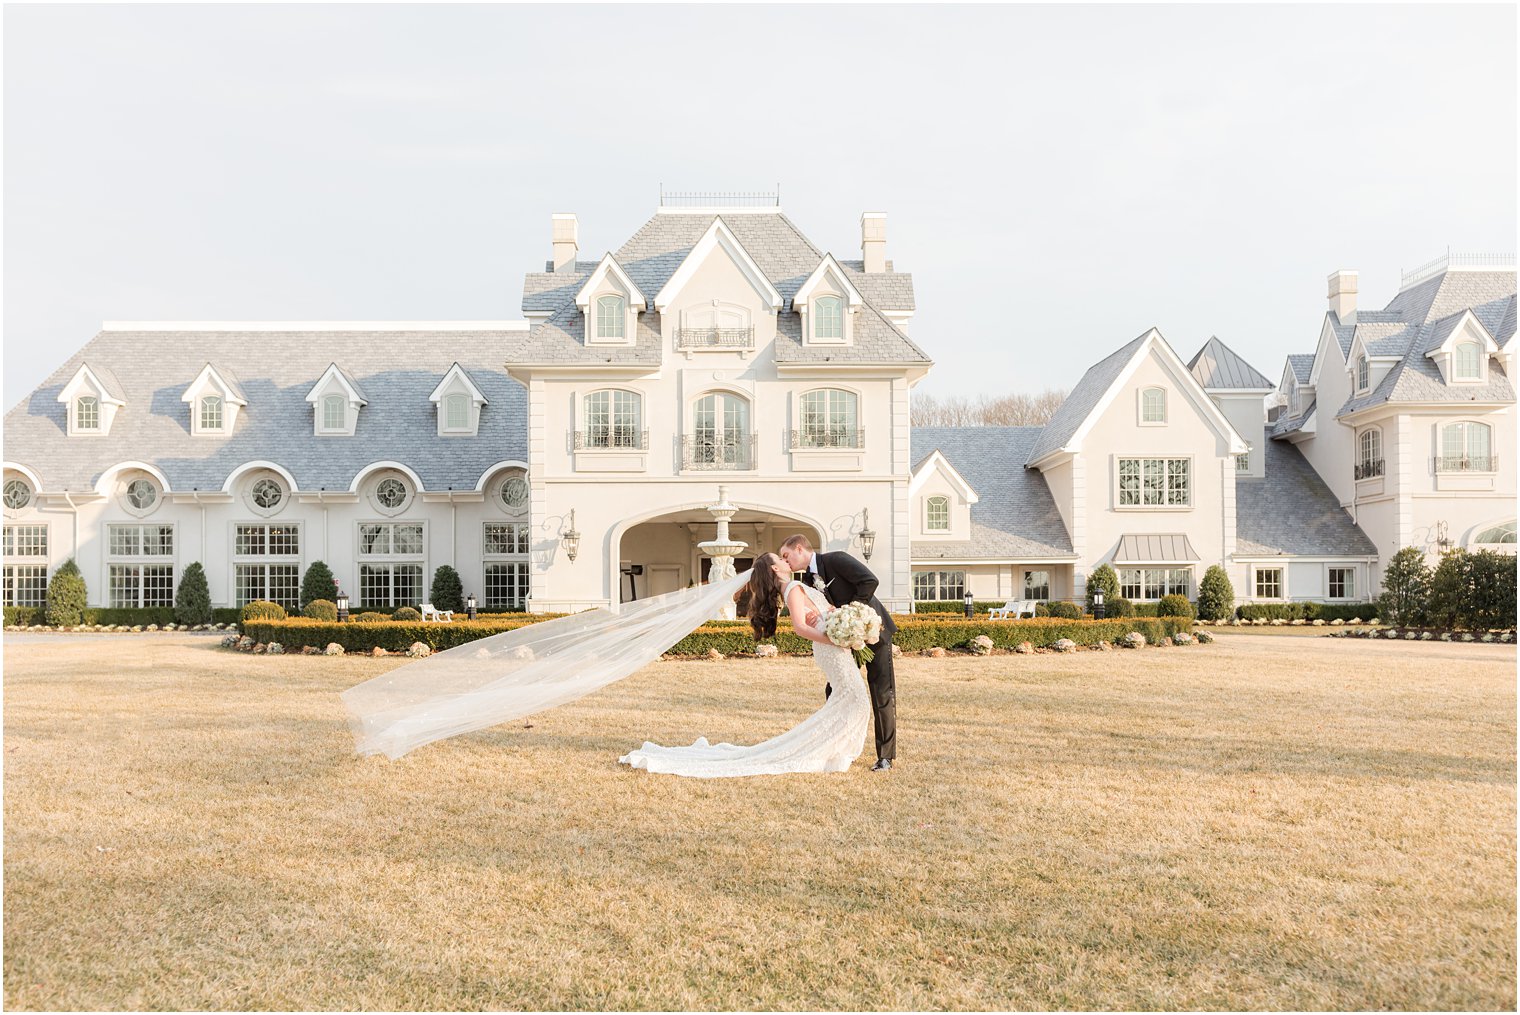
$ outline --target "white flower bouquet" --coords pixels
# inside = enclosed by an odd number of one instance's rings
[[[880,615],[869,605],[859,602],[851,602],[827,615],[824,622],[824,632],[834,645],[851,650],[857,665],[863,665],[874,659],[874,653],[869,646],[879,642],[882,623]]]

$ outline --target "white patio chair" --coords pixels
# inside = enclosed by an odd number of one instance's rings
[[[421,603],[420,610],[424,622],[431,620],[437,622],[452,622],[453,611],[449,610],[437,610],[432,603]]]

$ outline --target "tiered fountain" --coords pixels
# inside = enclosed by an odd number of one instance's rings
[[[720,582],[735,576],[734,558],[748,547],[747,543],[730,537],[729,528],[730,520],[739,508],[729,503],[727,486],[720,486],[718,493],[719,503],[706,508],[716,518],[716,532],[714,540],[698,543],[699,548],[711,558],[709,581],[713,583]],[[731,601],[723,607],[722,618],[731,620],[736,618],[736,608]]]

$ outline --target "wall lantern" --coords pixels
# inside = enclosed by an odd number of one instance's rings
[[[869,526],[869,520],[868,507],[862,511],[863,526],[859,534],[863,557],[869,562],[873,552],[876,533]]]
[[[340,589],[337,594],[336,598],[337,616],[338,622],[345,623],[349,620],[349,611],[350,603],[349,596]]]
[[[1440,552],[1444,554],[1452,548],[1452,541],[1449,537],[1447,524],[1445,520],[1440,520],[1435,523],[1435,542]]]
[[[578,554],[581,535],[575,528],[575,510],[572,509],[569,516],[569,528],[562,533],[562,545],[570,561],[574,562]]]

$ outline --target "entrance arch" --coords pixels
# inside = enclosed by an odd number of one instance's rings
[[[611,603],[647,598],[703,582],[707,559],[697,545],[715,537],[716,521],[707,510],[708,501],[677,506],[626,520],[609,532],[607,591]],[[825,527],[816,520],[789,509],[751,503],[731,496],[730,501],[740,507],[729,525],[731,537],[748,544],[747,557],[736,558],[736,568],[743,572],[758,553],[775,550],[786,537],[801,532],[816,546],[822,546]]]

